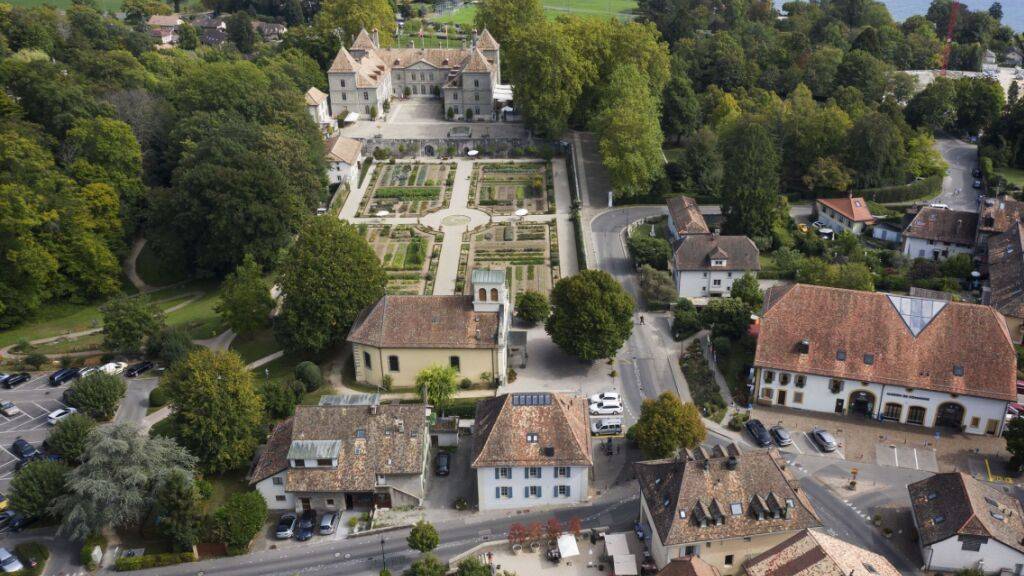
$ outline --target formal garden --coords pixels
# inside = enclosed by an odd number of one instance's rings
[[[553,213],[555,209],[551,162],[537,161],[539,162],[491,162],[477,163],[474,167],[471,184],[471,205],[485,212],[502,215],[513,214],[516,210],[525,209],[532,213]]]
[[[508,222],[489,226],[467,233],[463,243],[456,290],[461,291],[465,288],[466,280],[474,268],[505,269],[512,296],[528,290],[547,294],[560,276],[558,253],[558,239],[554,222],[544,223]]]
[[[443,208],[447,205],[455,175],[455,165],[451,163],[438,164],[416,163],[380,164],[373,176],[374,180],[362,202],[359,214],[366,217],[372,217],[386,212],[388,217],[417,217]]]
[[[421,226],[405,225],[391,225],[369,226],[364,224],[359,226],[360,231],[377,255],[388,276],[388,294],[409,294],[414,295],[431,294],[439,258],[443,233]]]

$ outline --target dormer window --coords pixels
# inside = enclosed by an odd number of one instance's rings
[[[724,259],[712,259],[711,262],[711,266],[714,267],[723,267],[725,266],[727,261]]]
[[[847,356],[846,351],[843,349],[838,349],[836,355],[836,359],[839,361],[845,361]]]
[[[934,525],[942,524],[945,520],[945,519],[944,515],[937,515],[932,518]]]
[[[537,443],[539,439],[539,435],[538,434],[534,432],[529,432],[531,433],[527,433],[526,437],[528,443]]]
[[[355,437],[358,438],[365,438],[366,434],[365,429],[361,428],[357,428],[355,432]]]
[[[874,355],[872,354],[865,354],[864,357],[864,364],[869,365],[873,365],[874,361]]]
[[[320,467],[329,467],[333,466],[333,461],[330,459],[317,459],[317,466]]]
[[[927,501],[932,501],[938,498],[938,493],[933,491],[934,492],[929,492],[926,497]]]

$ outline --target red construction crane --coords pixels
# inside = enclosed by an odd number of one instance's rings
[[[949,17],[945,42],[943,50],[941,76],[946,77],[947,71],[952,45],[953,35],[957,19],[960,6],[958,0],[953,0],[951,7],[950,17]]]

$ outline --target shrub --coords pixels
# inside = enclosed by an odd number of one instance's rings
[[[712,346],[715,352],[719,357],[728,355],[731,349],[731,339],[725,336],[719,336],[712,339]]]
[[[197,557],[190,551],[185,552],[158,554],[118,558],[115,562],[115,571],[128,571],[168,566],[195,561]]]
[[[164,407],[168,402],[168,398],[166,390],[158,385],[157,387],[152,390],[149,396],[149,407]]]
[[[517,297],[516,306],[517,316],[524,321],[533,323],[542,322],[550,315],[550,306],[547,296],[542,293],[534,291],[526,291]]]
[[[393,385],[393,377],[390,375],[384,375],[382,379],[382,386],[385,391],[390,391]]]
[[[469,389],[472,387],[473,383],[471,379],[467,378],[463,378],[459,383],[459,387],[462,389]]]
[[[304,383],[307,391],[311,392],[319,388],[323,383],[322,375],[320,369],[315,363],[308,361],[304,361],[297,365],[294,372],[296,379]]]
[[[936,175],[904,185],[883,187],[859,190],[856,194],[874,202],[883,203],[894,203],[905,202],[935,195],[941,190],[943,175]]]
[[[49,361],[47,356],[45,354],[34,352],[27,355],[24,360],[25,364],[38,370],[40,366],[47,363]]]
[[[630,237],[627,242],[627,246],[629,251],[632,256],[637,267],[648,265],[660,270],[666,270],[668,266],[668,262],[672,255],[671,247],[667,241],[661,238],[654,238],[642,235]]]
[[[735,412],[731,417],[727,425],[730,430],[736,431],[740,431],[749,419],[749,414],[745,412]]]
[[[214,513],[214,529],[219,541],[225,544],[229,555],[238,555],[246,552],[250,542],[261,529],[267,518],[268,512],[266,502],[258,492],[250,491],[234,494]]]
[[[43,573],[46,562],[49,557],[49,552],[45,545],[38,542],[26,542],[15,546],[14,551],[15,555],[26,565],[25,569],[18,573],[24,576],[37,576]],[[28,561],[36,563],[36,567],[28,568]]]

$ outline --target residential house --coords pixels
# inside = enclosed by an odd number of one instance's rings
[[[223,16],[216,16],[211,13],[198,16],[191,22],[197,29],[202,30],[214,29],[226,32],[227,27],[226,20]]]
[[[950,472],[937,474],[908,486],[913,519],[924,564],[923,570],[931,572],[952,572],[976,568],[985,573],[1021,574],[1024,569],[1024,510],[1016,497],[991,484],[984,483],[962,472]]]
[[[672,558],[665,567],[658,571],[657,576],[720,576],[720,572],[713,566],[704,561],[698,556],[681,557]]]
[[[532,508],[539,505],[577,504],[588,500],[590,475],[593,467],[587,399],[560,393],[506,393],[477,403],[473,437],[472,468],[476,470],[479,510]]]
[[[665,201],[668,208],[668,229],[674,240],[682,236],[693,234],[707,234],[711,232],[694,198],[683,195],[669,197]]]
[[[490,120],[499,104],[511,101],[511,86],[500,84],[500,46],[486,29],[478,38],[475,34],[470,47],[452,48],[381,48],[378,31],[367,32],[364,28],[349,47],[340,49],[328,71],[331,112],[334,117],[343,117],[355,112],[360,118],[373,119],[383,113],[385,102],[395,97],[440,98],[445,111],[451,110],[452,118]]]
[[[149,31],[149,35],[152,40],[157,43],[158,48],[170,48],[177,42],[177,35],[172,29],[166,28],[155,28],[150,30]]]
[[[334,136],[324,141],[325,157],[328,168],[328,180],[331,184],[342,183],[349,186],[355,186],[362,158],[362,141],[340,136]]]
[[[986,302],[1004,316],[1011,338],[1017,344],[1024,342],[1024,224],[1018,221],[1008,230],[988,240],[988,255],[987,259],[989,288]]]
[[[975,243],[979,252],[984,257],[989,239],[1010,229],[1021,220],[1024,213],[1024,203],[1004,195],[991,198],[984,198],[980,207],[977,228],[977,235]]]
[[[421,404],[378,404],[375,395],[324,396],[318,406],[297,405],[294,416],[277,425],[257,458],[250,476],[250,482],[264,498],[271,509],[300,511],[312,509],[329,511],[420,505],[424,495],[424,471],[428,458],[427,407]]]
[[[324,93],[315,87],[311,87],[305,94],[305,102],[307,110],[314,121],[321,129],[322,134],[328,135],[337,129],[337,120],[331,116],[330,112],[328,95]]]
[[[884,221],[875,223],[871,228],[871,234],[873,238],[886,242],[894,244],[902,244],[902,234],[905,227],[895,222]]]
[[[673,558],[697,556],[726,576],[742,573],[743,562],[776,546],[802,530],[821,526],[821,522],[796,481],[785,468],[785,462],[776,450],[741,453],[733,444],[727,451],[716,445],[712,452],[702,449],[687,453],[684,458],[638,462],[634,466],[640,489],[640,522],[654,562],[659,569],[665,568]]]
[[[816,529],[802,531],[775,547],[747,561],[745,566],[746,576],[900,576],[900,572],[883,556],[859,547]]]
[[[912,258],[921,258],[940,261],[961,253],[971,255],[974,249],[978,220],[978,213],[927,206],[921,208],[903,233],[903,253]]]
[[[218,28],[204,28],[200,34],[200,43],[204,45],[216,47],[221,45],[228,41],[228,36],[225,30],[222,30]]]
[[[838,413],[930,427],[944,426],[974,434],[1001,435],[1007,403],[1015,401],[1016,356],[1004,318],[988,306],[909,296],[798,284],[767,289],[754,361],[756,402],[827,413]]]
[[[275,43],[281,41],[288,29],[286,25],[280,23],[276,23],[259,21],[254,21],[252,24],[253,28],[260,36],[263,41]]]
[[[820,198],[815,201],[815,209],[817,218],[824,226],[832,229],[837,233],[845,231],[859,236],[864,233],[867,227],[874,224],[875,220],[867,206],[867,202],[863,198],[850,196],[842,198]]]
[[[510,315],[510,304],[503,270],[473,269],[470,281],[472,294],[443,296],[386,295],[358,316],[347,338],[353,347],[356,381],[373,386],[381,386],[386,375],[394,387],[412,387],[419,371],[440,362],[455,368],[461,378],[479,380],[483,376],[502,384],[506,380]]]
[[[150,37],[161,47],[169,47],[177,43],[178,37],[178,27],[184,22],[179,14],[163,15],[157,15],[155,14],[150,16],[147,22]]]

